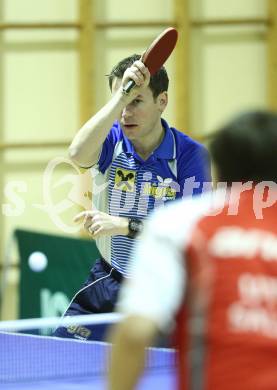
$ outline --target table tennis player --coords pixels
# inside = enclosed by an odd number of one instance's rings
[[[70,147],[70,156],[80,167],[93,168],[94,188],[104,187],[103,191],[94,194],[92,210],[82,212],[77,216],[76,221],[83,220],[85,228],[96,241],[101,257],[93,267],[87,280],[72,300],[65,314],[70,316],[91,313],[103,313],[113,311],[119,288],[123,279],[131,276],[129,268],[130,253],[137,236],[141,232],[145,219],[153,208],[181,197],[190,191],[195,194],[201,192],[203,182],[210,182],[210,168],[206,149],[200,144],[168,124],[162,117],[168,102],[168,88],[169,80],[166,70],[163,66],[152,76],[139,55],[135,54],[120,61],[112,70],[108,78],[112,96],[105,106],[88,120],[75,136]],[[55,336],[91,339],[91,331],[81,333],[60,328],[55,332]],[[136,86],[128,92],[124,90],[131,79]]]
[[[158,331],[167,331],[176,323],[176,344],[178,349],[179,389],[216,390],[272,390],[276,388],[277,380],[276,362],[277,356],[277,223],[277,185],[276,181],[277,165],[277,114],[263,112],[250,112],[237,117],[216,133],[211,145],[211,152],[218,174],[219,181],[230,184],[228,191],[221,190],[212,196],[211,192],[189,200],[184,199],[154,212],[147,222],[135,251],[132,263],[133,277],[123,284],[119,299],[119,309],[128,316],[115,330],[112,339],[114,344],[110,374],[110,390],[133,390],[143,366],[145,346],[150,345]]]

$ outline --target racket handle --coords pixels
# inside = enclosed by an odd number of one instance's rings
[[[123,93],[125,94],[129,94],[129,93],[131,90],[136,84],[134,81],[135,80],[130,80],[127,84],[123,89]]]

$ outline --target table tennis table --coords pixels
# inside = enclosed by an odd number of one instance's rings
[[[111,347],[108,343],[96,341],[85,341],[16,333],[10,333],[0,332],[0,388],[4,390],[30,390],[34,389],[45,390],[85,390],[92,389],[103,390],[107,388],[106,375],[108,368],[108,361]],[[147,363],[144,374],[138,385],[137,390],[166,390],[175,388],[175,354],[174,350],[162,348],[150,348],[148,352]]]

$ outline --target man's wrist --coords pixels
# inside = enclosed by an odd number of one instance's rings
[[[117,226],[117,230],[116,234],[118,235],[122,235],[127,236],[130,238],[135,238],[141,233],[143,226],[143,221],[139,219],[135,218],[114,217],[115,219],[115,223]]]
[[[116,235],[122,235],[127,236],[129,233],[129,222],[128,218],[120,217],[115,217],[117,220],[117,226],[118,226]]]
[[[128,103],[130,100],[130,99],[129,95],[125,93],[122,85],[118,88],[117,95],[120,101],[124,102],[124,104]]]
[[[118,90],[118,93],[117,91],[120,100],[124,105],[128,105],[138,94],[139,93],[134,93],[133,89],[130,93],[126,93],[123,85],[121,85]]]

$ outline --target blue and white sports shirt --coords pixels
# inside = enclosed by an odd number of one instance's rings
[[[202,182],[211,182],[209,161],[206,149],[200,144],[174,128],[168,126],[167,122],[162,119],[162,124],[165,130],[165,134],[161,143],[153,152],[145,162],[140,156],[136,154],[132,144],[124,134],[119,123],[115,122],[103,144],[98,163],[92,169],[92,175],[94,179],[93,188],[93,200],[95,207],[99,210],[109,214],[124,217],[143,219],[156,207],[162,205],[168,201],[176,199],[186,195],[200,193],[203,187]],[[112,237],[104,236],[96,239],[96,243],[102,257],[120,272],[126,276],[130,276],[128,265],[134,240],[126,236],[117,235]],[[191,189],[193,182],[194,190]]]

